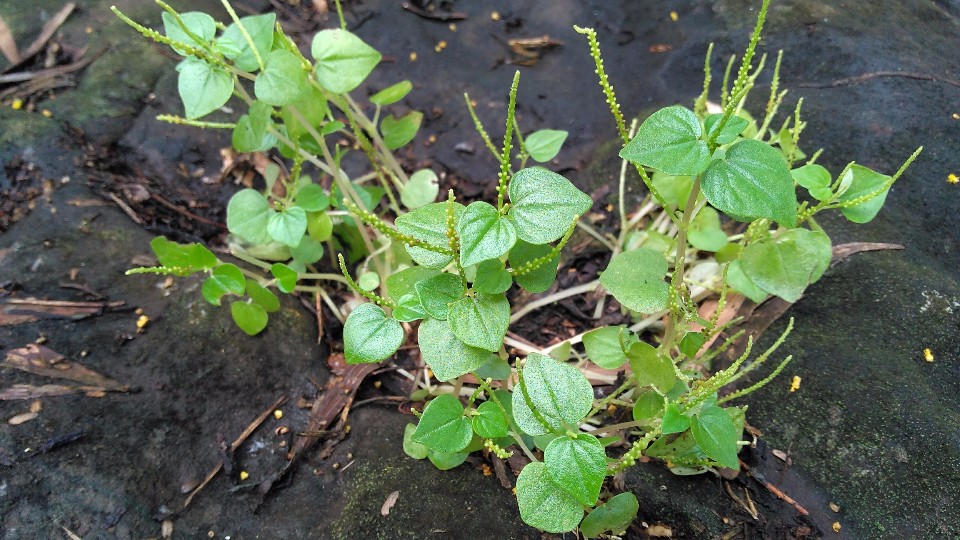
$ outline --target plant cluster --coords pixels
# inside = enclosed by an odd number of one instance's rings
[[[768,384],[790,361],[789,356],[757,383],[732,392],[720,392],[764,364],[789,334],[793,322],[768,350],[754,354],[751,340],[731,366],[709,373],[710,362],[742,336],[739,332],[711,346],[735,321],[721,322],[720,317],[731,290],[758,302],[771,295],[793,302],[823,274],[832,257],[831,241],[814,217],[834,208],[855,224],[871,221],[916,153],[891,177],[851,162],[836,177],[799,149],[802,99],[778,129],[770,127],[787,92],[779,89],[779,54],[763,116],[757,121],[743,108],[767,59],[753,60],[770,0],[764,1],[752,36],[735,74],[732,57],[724,74],[719,105],[708,102],[712,76],[708,49],[703,91],[692,107],[667,106],[628,128],[604,69],[595,31],[583,28],[602,88],[622,139],[618,235],[606,235],[579,221],[594,202],[563,176],[526,162],[552,160],[567,134],[546,129],[523,136],[515,116],[518,72],[510,89],[503,143],[498,149],[465,98],[481,139],[499,161],[495,201],[459,202],[451,189],[440,203],[437,176],[430,170],[408,176],[390,153],[414,138],[422,117],[418,112],[380,119],[381,107],[400,101],[413,87],[407,80],[372,95],[373,119],[350,96],[379,62],[380,54],[344,28],[320,31],[312,40],[312,62],[302,55],[271,15],[238,18],[223,0],[234,22],[226,27],[202,12],[179,14],[158,0],[164,10],[165,35],[126,20],[149,38],[165,43],[185,57],[178,68],[186,118],[164,116],[167,121],[232,130],[237,151],[277,151],[291,162],[289,175],[277,169],[264,190],[241,189],[227,206],[232,253],[253,269],[221,261],[202,245],[180,245],[161,237],[151,243],[161,266],[133,272],[207,273],[201,294],[214,305],[231,295],[233,320],[250,335],[261,331],[280,302],[271,290],[316,292],[341,316],[324,289],[307,281],[339,280],[367,301],[350,310],[342,332],[347,363],[373,363],[390,359],[407,339],[405,324],[418,322],[416,337],[421,359],[431,371],[411,398],[427,403],[404,432],[403,451],[445,469],[459,465],[474,451],[500,460],[520,451],[528,458],[515,484],[520,513],[526,523],[552,533],[578,529],[587,537],[625,530],[640,508],[634,494],[604,491],[605,480],[646,457],[661,459],[677,475],[738,468],[746,408],[728,403]],[[542,351],[507,338],[509,325],[537,306],[599,288],[610,294],[638,321],[633,326],[598,327]],[[546,293],[555,281],[562,249],[578,226],[612,251],[612,259],[597,281],[513,309],[507,294],[515,285],[531,293]],[[346,148],[328,143],[333,134],[348,138],[365,156],[372,170],[352,182],[340,166]],[[584,370],[590,364],[622,372],[616,387],[599,399]],[[248,104],[247,112],[232,124],[199,121],[235,96]],[[624,186],[633,170],[650,195],[628,216]],[[340,274],[322,274],[311,267],[324,256],[324,245],[347,253],[336,256]],[[719,299],[713,312],[701,313],[700,301],[710,295]],[[505,342],[527,354],[511,361]],[[306,163],[317,169],[319,183],[303,173]],[[356,279],[347,265],[363,260]],[[649,333],[663,319],[661,333]]]

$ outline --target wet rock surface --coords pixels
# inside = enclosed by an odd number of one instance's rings
[[[170,231],[154,221],[142,227],[102,198],[103,174],[84,168],[90,145],[109,148],[120,161],[170,189],[191,185],[190,170],[217,170],[222,134],[157,124],[155,114],[179,110],[172,73],[174,62],[113,18],[108,2],[90,1],[62,29],[65,41],[110,49],[77,77],[78,86],[44,102],[52,116],[0,108],[0,157],[6,165],[15,157],[34,164],[54,187],[0,238],[0,286],[24,297],[83,301],[87,296],[61,286],[77,268],[75,281],[152,319],[142,335],[137,333],[138,314],[122,308],[81,320],[50,319],[0,328],[0,355],[35,341],[135,389],[130,392],[43,398],[38,418],[15,427],[5,420],[28,410],[30,401],[0,401],[0,522],[5,538],[61,538],[64,527],[84,538],[159,538],[164,516],[174,523],[174,537],[289,538],[539,538],[539,533],[521,524],[511,493],[467,464],[446,473],[402,455],[400,441],[407,416],[373,403],[351,413],[351,433],[322,460],[317,450],[305,458],[286,487],[266,499],[243,487],[237,472],[219,475],[183,513],[181,487],[195,485],[219,460],[218,435],[229,442],[281,394],[290,398],[241,448],[237,463],[257,481],[283,464],[286,449],[275,428],[304,426],[307,411],[296,406],[297,396],[314,396],[329,376],[313,317],[289,298],[262,337],[248,339],[235,329],[226,312],[203,303],[194,280],[179,280],[165,289],[162,276],[123,277],[134,255],[148,254],[151,234]],[[841,219],[822,220],[835,241],[901,242],[905,251],[862,254],[836,265],[789,312],[798,327],[780,352],[796,356],[780,380],[750,398],[748,420],[765,433],[761,446],[741,454],[756,475],[731,482],[732,493],[757,501],[760,517],[755,520],[728,495],[726,482],[714,477],[674,477],[656,463],[638,465],[624,479],[641,502],[640,520],[630,535],[645,537],[641,523],[670,525],[675,536],[709,539],[732,531],[742,537],[946,538],[960,534],[960,404],[957,332],[959,297],[957,188],[944,180],[958,169],[960,87],[955,48],[960,8],[955,2],[828,2],[782,0],[772,7],[764,50],[786,49],[781,75],[793,98],[804,96],[806,150],[826,148],[820,162],[836,173],[850,160],[890,173],[920,144],[925,152],[891,193],[884,211],[867,226],[852,227]],[[520,122],[523,129],[569,129],[569,147],[552,166],[595,193],[617,172],[585,174],[597,159],[610,161],[613,125],[597,87],[583,40],[570,25],[597,26],[612,81],[627,114],[688,100],[699,91],[706,43],[716,41],[714,73],[746,42],[756,2],[553,2],[456,4],[469,18],[456,27],[416,17],[396,2],[347,3],[349,24],[387,57],[369,85],[370,92],[407,77],[416,83],[406,105],[428,112],[423,131],[403,158],[449,172],[451,183],[476,195],[492,189],[496,166],[474,133],[461,98],[468,91],[491,134],[502,129],[506,93],[514,70],[504,38],[549,35],[565,45],[546,51],[534,67],[521,67]],[[60,2],[41,0],[26,8],[0,2],[0,11],[19,42],[29,42]],[[156,27],[160,10],[148,2],[117,2],[126,13]],[[826,88],[801,88],[882,71],[936,75],[938,81],[882,75]],[[48,384],[47,379],[3,368],[2,384]],[[775,485],[811,513],[807,518],[766,490],[763,481]],[[79,431],[83,436],[40,455],[35,450]],[[228,198],[231,186],[210,187],[210,203]],[[197,229],[184,239],[211,239],[217,231]],[[400,494],[386,517],[381,505],[394,490]],[[771,456],[771,448],[788,452],[791,466]],[[788,393],[791,376],[803,378],[799,392]],[[217,1],[190,4],[217,13]],[[671,46],[668,52],[649,52],[657,44]],[[784,328],[781,320],[765,340]]]

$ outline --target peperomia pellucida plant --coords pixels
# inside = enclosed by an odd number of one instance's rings
[[[379,62],[380,54],[343,28],[319,32],[312,42],[313,63],[305,58],[270,15],[238,18],[224,1],[234,22],[228,27],[199,12],[179,14],[164,4],[164,36],[129,21],[146,36],[169,45],[186,58],[178,68],[186,118],[164,116],[165,121],[232,130],[237,151],[276,151],[292,162],[289,175],[277,170],[264,191],[241,190],[227,208],[232,252],[254,270],[221,261],[202,245],[180,245],[160,237],[151,243],[161,267],[141,270],[175,274],[208,273],[201,292],[213,304],[228,295],[247,298],[232,302],[233,319],[249,334],[260,332],[280,303],[269,289],[322,292],[302,281],[339,280],[370,302],[356,305],[344,322],[344,352],[348,363],[380,362],[393,356],[407,338],[403,323],[416,323],[420,355],[438,386],[425,379],[413,398],[430,400],[404,434],[404,451],[444,469],[460,465],[472,451],[503,458],[517,450],[528,459],[515,484],[521,516],[529,524],[552,533],[578,529],[587,537],[624,530],[636,516],[640,504],[630,492],[611,496],[604,482],[644,456],[661,459],[677,475],[737,468],[746,408],[725,404],[764,386],[788,364],[789,356],[758,383],[722,396],[720,391],[762,365],[788,335],[793,323],[768,350],[752,357],[752,341],[731,365],[710,375],[705,366],[742,336],[737,332],[712,349],[709,345],[736,321],[719,322],[731,290],[758,302],[771,295],[793,302],[822,275],[831,259],[831,241],[814,220],[821,210],[839,209],[848,220],[864,224],[877,214],[890,188],[917,154],[891,177],[851,163],[836,178],[799,149],[801,100],[779,129],[770,128],[786,93],[779,89],[779,54],[763,119],[757,122],[743,107],[766,61],[753,62],[768,5],[766,0],[736,74],[733,57],[726,66],[719,105],[710,103],[710,48],[707,52],[703,92],[691,108],[669,106],[628,128],[605,72],[594,30],[577,28],[588,40],[602,89],[622,140],[618,235],[605,235],[578,220],[592,205],[591,199],[562,176],[539,167],[526,167],[527,160],[548,161],[558,152],[567,133],[542,129],[523,138],[515,116],[518,75],[511,86],[503,146],[497,149],[466,100],[483,142],[500,161],[495,201],[460,204],[452,191],[439,203],[436,174],[421,170],[408,177],[390,153],[414,137],[421,119],[418,112],[378,122],[382,107],[400,101],[412,87],[406,80],[369,97],[376,109],[372,120],[349,95]],[[640,320],[630,327],[601,327],[541,350],[505,337],[510,324],[537,306],[600,287]],[[609,248],[614,256],[598,281],[512,309],[507,293],[514,285],[535,294],[553,287],[562,249],[578,226]],[[332,135],[349,138],[366,155],[373,171],[351,182],[339,165],[345,148],[326,141]],[[348,256],[336,259],[341,275],[312,272],[336,226]],[[624,373],[617,387],[598,400],[584,370],[590,364]],[[233,96],[247,103],[248,112],[233,124],[199,121]],[[624,194],[630,164],[650,193],[631,217],[626,212]],[[367,255],[362,266],[376,268],[354,279],[346,265]],[[700,314],[699,301],[711,294],[719,299],[713,313]],[[311,164],[330,184],[315,183],[302,172]],[[529,354],[511,362],[505,343]],[[377,211],[384,196],[394,223]],[[663,318],[661,333],[643,335]],[[798,185],[809,195],[798,200]],[[626,420],[617,411],[632,410]]]

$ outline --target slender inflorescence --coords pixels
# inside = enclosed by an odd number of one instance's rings
[[[510,176],[510,164],[512,148],[512,137],[514,129],[516,101],[516,97],[519,83],[520,72],[518,70],[514,76],[509,95],[509,100],[504,140],[502,153],[500,157],[500,169],[498,175],[499,180],[497,188],[497,208],[502,212],[504,208],[504,197],[506,193]]]

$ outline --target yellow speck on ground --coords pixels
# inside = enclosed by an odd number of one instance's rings
[[[499,21],[501,17],[498,11],[493,11],[490,16],[491,20],[495,21]]]
[[[41,112],[41,114],[45,117],[49,118],[52,117],[52,113],[51,111],[47,109],[43,109]]]
[[[14,99],[11,105],[11,109],[18,110],[22,109],[24,103],[22,99]]]
[[[454,23],[450,23],[448,26],[449,30],[452,32],[456,32],[457,30],[457,25]]]
[[[830,510],[834,512],[838,512],[840,511],[840,507],[836,503],[830,502],[829,505]]]
[[[486,464],[482,464],[482,473],[483,475],[488,477],[492,475],[494,473],[493,472],[490,466]]]
[[[792,392],[796,392],[800,388],[801,382],[801,377],[795,375],[792,380],[791,383],[789,391],[792,393]]]
[[[832,524],[832,528],[834,532],[839,533],[841,529],[841,525],[840,522],[835,522]]]
[[[142,333],[145,327],[149,324],[150,320],[147,315],[141,314],[136,322],[137,333]]]
[[[240,471],[239,475],[239,479],[242,481],[244,481],[248,479],[249,477],[249,473],[246,471]]]
[[[447,42],[444,40],[440,40],[437,44],[434,49],[438,53],[445,49],[447,46]]]
[[[956,120],[960,120],[960,114],[957,113],[953,113],[952,116],[953,119]]]
[[[923,354],[925,361],[929,362],[933,362],[934,360],[934,355],[931,350],[930,348],[925,348],[923,352]]]
[[[951,184],[956,184],[960,183],[960,177],[958,177],[958,175],[954,173],[950,173],[947,177],[947,182]]]
[[[415,52],[410,52],[409,57],[409,61],[411,62],[415,62],[417,59],[417,53]]]
[[[674,22],[677,22],[679,18],[679,14],[675,11],[671,11],[669,15],[671,20]]]
[[[277,409],[273,411],[273,415],[275,418],[276,419],[280,420],[283,416],[283,414],[282,410],[278,409]]]

